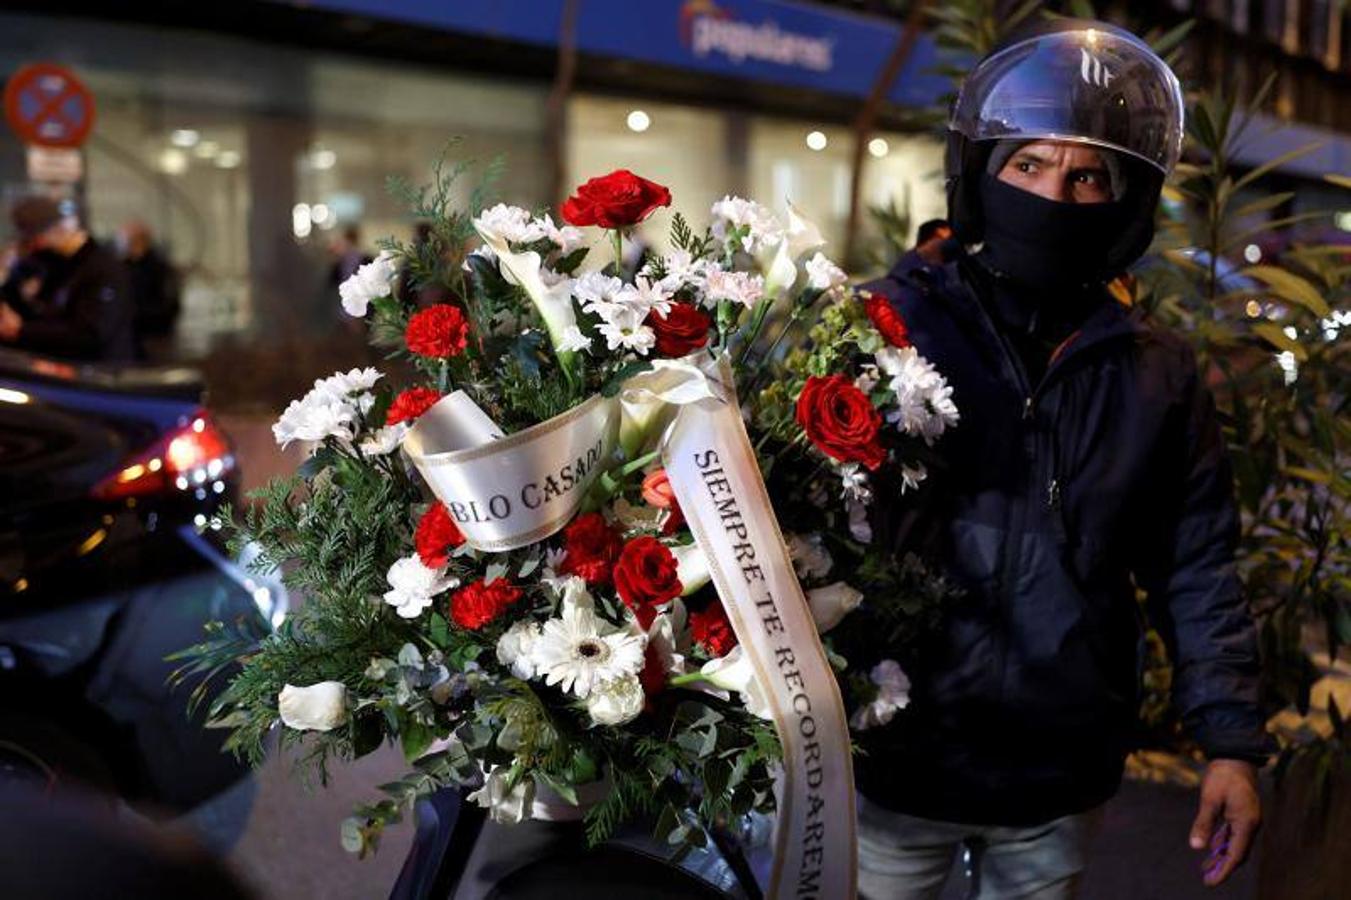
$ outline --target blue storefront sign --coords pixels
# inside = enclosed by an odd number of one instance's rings
[[[781,0],[580,0],[576,44],[583,53],[674,67],[791,88],[805,88],[857,98],[865,97],[901,34],[902,26],[892,21]],[[558,44],[563,4],[560,0],[309,0],[302,5],[437,29],[548,47]],[[889,99],[908,106],[930,106],[951,87],[948,79],[930,73],[939,55],[931,37],[924,33],[917,42]]]

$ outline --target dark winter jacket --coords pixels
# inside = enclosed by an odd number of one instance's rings
[[[134,357],[134,309],[125,273],[121,264],[110,252],[91,238],[68,260],[62,260],[44,275],[38,302],[31,306],[14,304],[25,320],[17,342],[19,348],[39,353],[72,359],[106,362],[130,362]],[[7,284],[3,294],[12,301],[11,286]]]
[[[1230,473],[1213,403],[1188,345],[1104,296],[1055,352],[1040,380],[1031,384],[1018,347],[997,321],[978,264],[965,258],[942,269],[937,283],[918,284],[898,274],[865,287],[887,296],[904,317],[916,348],[949,379],[961,419],[935,447],[944,464],[930,486],[939,540],[931,551],[967,592],[948,609],[942,632],[907,663],[913,686],[911,709],[868,742],[857,766],[861,791],[884,806],[928,818],[980,824],[1025,825],[1092,808],[1115,793],[1136,727],[1143,627],[1134,585],[1149,592],[1151,615],[1176,658],[1175,702],[1192,734],[1210,756],[1262,761],[1269,752],[1257,698],[1258,661],[1254,629],[1234,570],[1238,523]]]

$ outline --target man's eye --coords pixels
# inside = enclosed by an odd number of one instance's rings
[[[1020,161],[1015,164],[1018,171],[1024,174],[1030,174],[1035,170],[1035,166],[1033,163],[1026,161]]]
[[[1090,185],[1100,185],[1104,182],[1100,173],[1088,171],[1076,173],[1075,180],[1078,183]]]

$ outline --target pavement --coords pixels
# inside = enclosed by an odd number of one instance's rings
[[[339,844],[339,825],[355,805],[377,798],[376,786],[407,772],[400,751],[387,747],[351,764],[332,766],[328,787],[308,789],[291,772],[292,758],[275,754],[256,775],[258,789],[244,834],[228,857],[229,864],[262,900],[371,900],[388,896],[412,840],[412,824],[390,827],[377,854],[362,861],[345,852]],[[1134,769],[1144,780],[1128,780],[1117,797],[1107,805],[1102,827],[1095,842],[1081,895],[1086,900],[1252,900],[1256,897],[1257,860],[1250,861],[1229,884],[1215,890],[1202,887],[1199,876],[1199,861],[1186,842],[1196,803],[1195,789],[1178,785],[1189,780],[1188,768],[1157,759]],[[228,413],[219,418],[236,443],[248,489],[293,469],[304,453],[296,447],[284,453],[276,448],[269,431],[271,417]],[[953,878],[941,900],[960,900],[964,895],[959,878]]]

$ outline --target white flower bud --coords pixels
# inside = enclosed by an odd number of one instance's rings
[[[808,604],[819,633],[824,634],[837,625],[850,612],[857,608],[863,598],[864,594],[842,581],[808,591],[807,596]]]
[[[310,686],[285,685],[278,697],[278,706],[281,719],[284,725],[296,730],[329,731],[346,721],[346,687],[342,682],[326,681]]]

